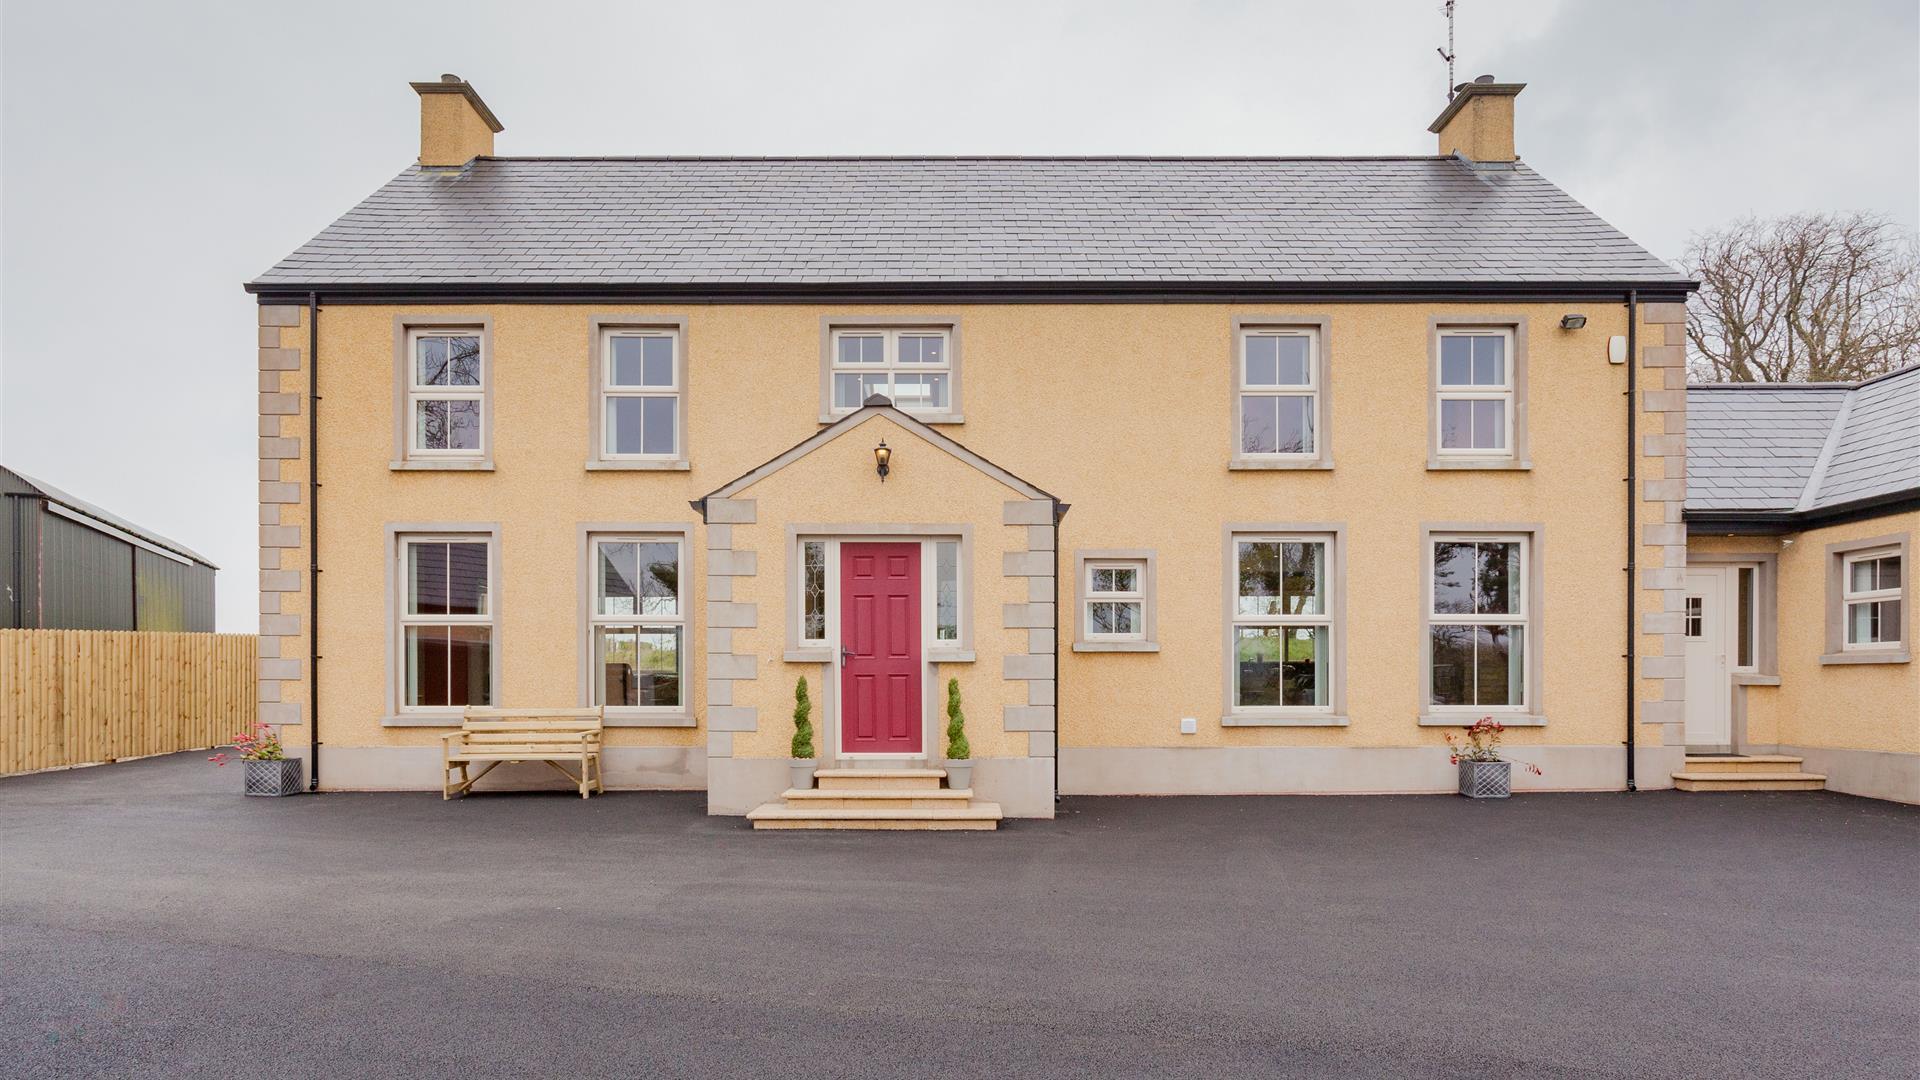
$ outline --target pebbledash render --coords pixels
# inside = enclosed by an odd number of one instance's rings
[[[420,82],[421,158],[247,288],[260,300],[262,712],[329,790],[437,788],[440,738],[469,706],[606,707],[609,787],[704,789],[713,814],[744,814],[785,790],[796,681],[809,682],[822,764],[942,763],[948,680],[960,687],[974,758],[973,789],[1014,816],[1049,817],[1059,794],[1434,792],[1455,784],[1444,737],[1487,715],[1505,722],[1512,753],[1542,766],[1521,788],[1669,788],[1686,752],[1687,462],[1682,306],[1693,284],[1531,170],[1513,151],[1515,83],[1464,83],[1435,122],[1435,156],[1355,158],[517,158],[492,154],[499,122],[468,83]]]

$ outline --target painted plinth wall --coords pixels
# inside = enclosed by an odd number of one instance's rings
[[[714,808],[736,813],[772,790],[785,763],[794,680],[805,672],[821,709],[823,658],[790,658],[786,638],[789,531],[806,526],[971,531],[970,658],[942,657],[924,684],[930,707],[943,705],[946,679],[960,679],[982,794],[1016,813],[1043,814],[1056,760],[1064,792],[1444,791],[1452,785],[1441,726],[1423,722],[1425,531],[1524,528],[1537,537],[1540,581],[1535,722],[1509,732],[1509,750],[1546,768],[1522,786],[1617,790],[1623,784],[1628,693],[1639,703],[1640,786],[1665,786],[1680,757],[1685,402],[1678,305],[1643,305],[1639,338],[1638,677],[1627,680],[1626,366],[1608,363],[1608,337],[1627,334],[1625,304],[1052,304],[921,306],[331,303],[323,298],[319,324],[322,787],[435,789],[440,727],[396,716],[392,672],[394,531],[417,527],[487,534],[496,543],[496,703],[568,707],[586,701],[583,528],[684,530],[685,715],[624,720],[607,736],[610,786],[712,789]],[[1228,528],[1329,530],[1341,538],[1335,680],[1339,723],[1249,725],[1226,719]],[[296,747],[306,742],[309,519],[305,308],[261,308],[262,714]],[[1070,508],[1054,531],[1047,504],[884,415],[716,502],[737,504],[704,517],[690,506],[828,428],[820,406],[825,334],[839,319],[855,325],[951,326],[961,408],[931,430]],[[396,464],[396,342],[409,326],[476,326],[487,337],[489,454],[459,470]],[[1504,327],[1515,332],[1525,452],[1508,468],[1452,468],[1430,454],[1432,348],[1436,324]],[[593,368],[597,327],[646,326],[681,335],[684,460],[644,468],[597,460]],[[1258,326],[1307,327],[1322,335],[1321,454],[1299,468],[1252,467],[1235,459],[1237,330]],[[1078,649],[1076,560],[1117,552],[1149,562],[1152,650]],[[875,475],[872,448],[882,434],[898,454],[885,484]],[[1589,317],[1584,330],[1559,329],[1572,310]]]
[[[1832,565],[1841,551],[1869,542],[1875,546],[1904,545],[1907,581],[1920,531],[1920,512],[1908,512],[1817,528],[1782,536],[1727,536],[1695,533],[1689,540],[1689,551],[1698,565],[1748,564],[1769,567],[1760,590],[1759,669],[1750,676],[1735,675],[1730,689],[1737,749],[1749,753],[1784,753],[1804,757],[1807,771],[1826,775],[1829,790],[1920,804],[1920,665],[1913,660],[1920,624],[1909,583],[1904,611],[1903,648],[1883,654],[1863,654],[1866,662],[1840,662],[1830,640],[1829,615],[1837,606]]]

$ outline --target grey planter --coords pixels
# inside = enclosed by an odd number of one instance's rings
[[[302,758],[288,758],[280,760],[242,760],[244,771],[244,795],[251,796],[279,797],[300,794],[303,790]]]
[[[814,786],[814,775],[816,764],[815,759],[806,759],[796,758],[790,760],[790,785],[792,789],[803,790],[811,790]]]
[[[950,760],[945,763],[944,767],[947,774],[947,785],[949,789],[958,790],[971,788],[971,775],[973,767],[971,760]]]
[[[1476,799],[1504,799],[1510,797],[1511,792],[1510,761],[1472,761],[1462,760],[1458,763],[1460,795]]]

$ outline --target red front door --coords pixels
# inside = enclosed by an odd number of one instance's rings
[[[920,578],[920,545],[913,543],[841,543],[842,751],[848,753],[885,753],[919,755],[923,752]]]

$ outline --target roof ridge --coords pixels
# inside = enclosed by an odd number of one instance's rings
[[[1452,162],[1455,155],[1172,155],[1138,154],[1035,155],[1017,154],[813,154],[778,155],[700,154],[684,155],[479,155],[474,161],[609,162],[947,162],[1101,162],[1114,161],[1160,163],[1215,162],[1304,162],[1397,161]]]

